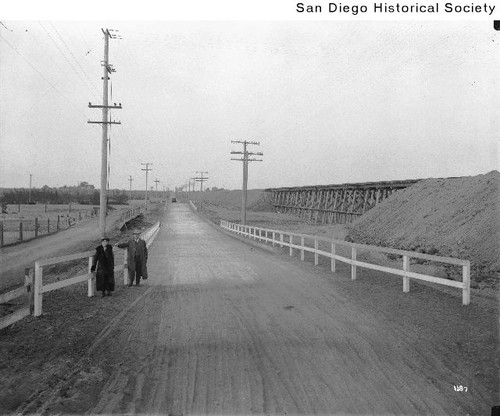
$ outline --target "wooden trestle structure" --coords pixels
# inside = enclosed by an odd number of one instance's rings
[[[301,218],[320,223],[349,223],[391,195],[395,191],[409,187],[421,179],[409,180],[329,185],[274,188],[265,189],[266,192],[273,192],[272,203],[275,208],[276,212],[294,214]]]

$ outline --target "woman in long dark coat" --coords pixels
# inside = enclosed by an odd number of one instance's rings
[[[101,245],[96,248],[96,252],[93,258],[91,272],[96,271],[96,291],[102,291],[102,296],[111,296],[111,292],[114,291],[115,280],[114,279],[114,258],[113,249],[109,242],[109,238],[103,237],[101,240]]]

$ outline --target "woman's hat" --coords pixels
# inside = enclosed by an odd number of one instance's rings
[[[108,241],[108,242],[111,240],[107,237],[102,237],[101,239],[101,243],[103,241]]]

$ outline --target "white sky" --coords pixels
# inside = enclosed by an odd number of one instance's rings
[[[121,102],[124,107],[111,115],[123,125],[111,127],[111,188],[129,189],[128,176],[133,176],[133,189],[144,189],[145,177],[141,163],[153,163],[149,180],[160,179],[159,189],[183,184],[198,171],[208,171],[209,180],[203,186],[241,189],[242,162],[231,161],[230,150],[242,150],[241,145],[231,145],[231,140],[261,141],[248,149],[264,152],[263,161],[250,163],[249,188],[259,188],[486,174],[499,166],[500,99],[500,32],[493,30],[491,20],[481,21],[244,21],[227,19],[222,21],[128,21],[2,20],[0,27],[0,187],[28,187],[31,172],[34,187],[72,185],[85,181],[100,187],[101,127],[86,121],[102,119],[100,109],[88,109],[88,102],[102,104],[102,90],[103,28],[118,29],[123,39],[110,41],[110,62],[117,71],[111,76],[113,102]]]

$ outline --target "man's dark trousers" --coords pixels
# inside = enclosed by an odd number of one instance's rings
[[[134,264],[135,262],[135,268],[134,272],[136,285],[139,285],[142,272],[142,267],[143,267],[141,259],[135,259]],[[130,280],[130,283],[133,284],[134,280],[134,276],[132,276]]]

